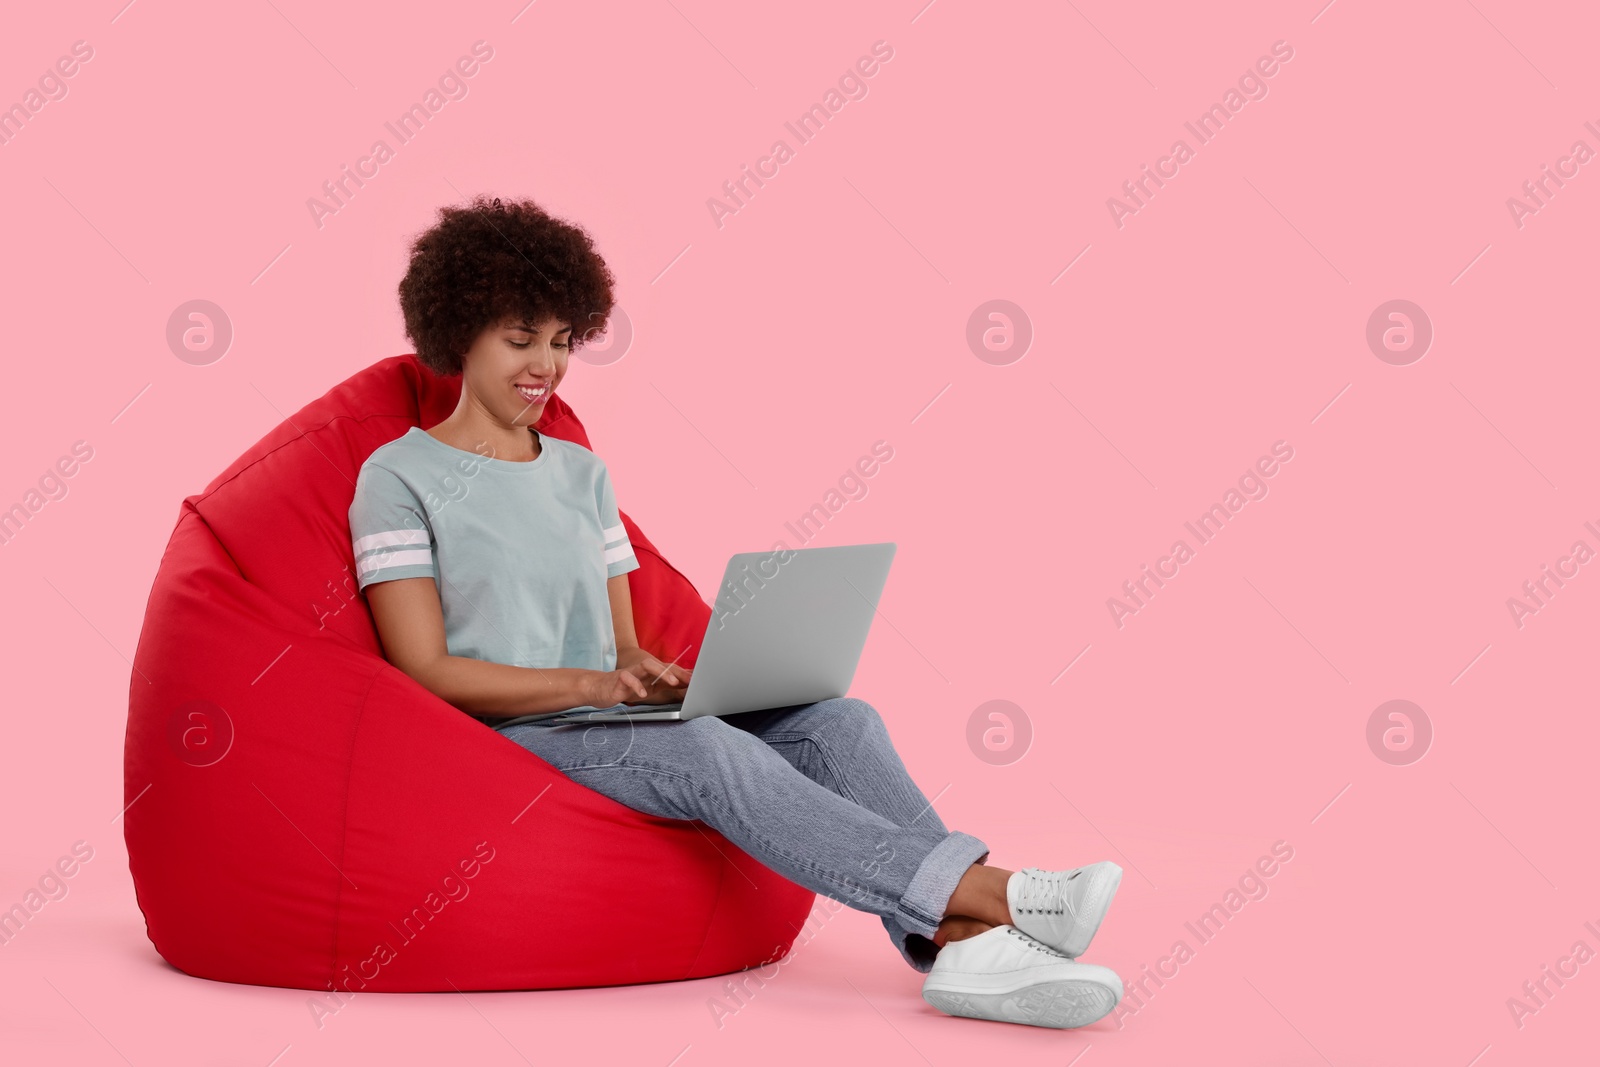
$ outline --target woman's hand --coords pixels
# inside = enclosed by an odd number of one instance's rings
[[[581,688],[584,701],[591,707],[604,709],[627,702],[640,702],[646,700],[649,688],[630,670],[615,670],[610,672],[586,671]]]
[[[637,702],[649,704],[677,703],[684,699],[692,673],[692,669],[673,664],[665,664],[646,650],[636,647],[618,649],[617,664],[619,671],[628,673],[643,687],[644,693],[630,698]]]

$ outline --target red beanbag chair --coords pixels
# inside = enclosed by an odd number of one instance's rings
[[[359,467],[373,450],[415,426],[432,426],[455,409],[461,378],[439,378],[409,355],[385,359],[341,384],[272,431],[183,507],[155,579],[134,661],[125,752],[125,837],[137,900],[159,955],[190,975],[235,982],[336,991],[327,1010],[337,1010],[343,992],[529,989],[623,984],[710,976],[759,965],[787,952],[815,897],[757,862],[704,824],[641,814],[567,778],[541,759],[437,698],[384,659],[372,617],[356,587],[347,515]],[[641,567],[629,574],[640,644],[659,657],[693,665],[711,609],[624,513],[622,519]],[[536,425],[540,432],[589,446],[584,428],[557,396]]]

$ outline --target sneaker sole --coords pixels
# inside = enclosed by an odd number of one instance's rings
[[[1100,868],[1100,876],[1087,897],[1089,902],[1096,905],[1090,921],[1082,923],[1080,928],[1087,931],[1080,943],[1074,942],[1057,947],[1069,957],[1076,958],[1086,952],[1104,919],[1119,887],[1122,879],[1122,868],[1114,865],[1109,868]]]
[[[1114,1009],[1118,999],[1112,990],[1096,982],[1078,979],[1067,979],[1034,984],[1019,990],[1004,992],[962,992],[950,990],[924,990],[923,997],[930,1004],[948,1015],[1055,1028],[1076,1028],[1098,1021]]]

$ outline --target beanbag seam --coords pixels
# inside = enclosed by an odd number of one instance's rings
[[[726,867],[732,862],[724,856],[720,856],[719,849],[718,880],[715,895],[709,910],[701,944],[682,977],[686,978],[696,973],[698,962],[709,939],[711,929],[720,915],[723,890],[727,875]]]
[[[343,808],[339,824],[340,831],[339,866],[340,877],[336,882],[336,895],[334,905],[332,937],[328,976],[328,988],[334,988],[337,977],[340,941],[343,930],[342,914],[344,874],[349,836],[349,815],[350,787],[355,765],[354,759],[347,761],[343,786]],[[387,669],[397,669],[384,660],[380,660],[377,668],[372,673],[359,705],[355,726],[350,736],[350,746],[352,753],[359,749],[359,733],[364,723],[371,692],[379,676]]]

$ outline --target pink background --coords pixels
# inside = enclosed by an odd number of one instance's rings
[[[19,9],[0,36],[0,103],[19,99],[79,39],[94,55],[0,152],[10,390],[0,467],[0,506],[10,506],[81,439],[94,456],[0,553],[9,708],[0,760],[0,903],[8,907],[80,839],[95,856],[0,954],[0,1028],[9,1062],[279,1064],[592,1061],[637,1063],[964,1062],[1005,1049],[1061,1063],[1540,1064],[1592,1059],[1600,964],[1592,961],[1519,1027],[1506,1002],[1581,941],[1600,952],[1600,870],[1594,832],[1596,563],[1589,563],[1519,628],[1506,602],[1600,523],[1594,448],[1593,239],[1600,201],[1592,162],[1519,228],[1505,202],[1600,124],[1594,14],[1571,4],[1303,2],[1213,5],[832,3],[780,8],[718,2],[409,4],[343,10],[303,0],[237,5],[116,1]],[[729,553],[767,548],[879,439],[895,454],[812,544],[894,541],[900,548],[853,693],[875,703],[946,822],[985,838],[997,865],[1063,867],[1111,857],[1128,873],[1090,956],[1133,982],[1184,939],[1195,953],[1136,1013],[1069,1033],[951,1019],[933,1010],[871,916],[841,911],[719,1030],[707,1005],[725,980],[545,993],[359,997],[319,1030],[300,991],[221,985],[175,973],[146,941],[121,847],[121,752],[130,666],[148,590],[180,505],[285,416],[373,361],[408,350],[395,298],[409,236],[473,192],[530,197],[589,228],[613,268],[636,336],[617,362],[574,366],[563,388],[611,469],[622,505],[708,596]],[[1294,458],[1122,628],[1105,606],[1195,519],[1280,439]],[[234,325],[232,348],[209,366],[180,361],[164,340],[169,315],[193,298],[216,302]],[[1373,310],[1395,298],[1419,304],[1435,329],[1427,354],[1403,367],[1378,359],[1364,338]],[[1421,760],[1393,766],[1368,747],[1368,717],[1394,698],[1418,704],[1435,735]],[[383,130],[480,39],[494,54],[409,145]],[[880,39],[894,54],[809,145],[784,129]],[[1184,130],[1280,39],[1294,54],[1208,145]],[[1281,839],[1295,854],[1208,945],[1185,930]],[[986,363],[966,344],[968,317],[996,298],[1022,308],[1034,340]],[[396,155],[319,229],[305,202],[383,136]],[[1119,229],[1105,203],[1182,136],[1196,155]],[[706,202],[781,137],[795,157],[719,229]],[[1033,735],[984,761],[967,740],[974,709],[994,699],[1020,706]],[[618,887],[600,885],[557,921],[604,923]]]

